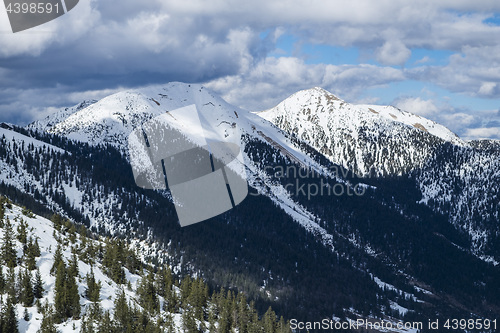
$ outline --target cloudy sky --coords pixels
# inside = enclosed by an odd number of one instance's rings
[[[500,138],[500,1],[494,0],[345,0],[209,0],[80,0],[79,4],[66,15],[38,27],[13,34],[4,7],[0,8],[0,120],[23,125],[65,106],[71,106],[85,99],[98,99],[120,90],[175,81],[203,83],[232,103],[251,110],[263,110],[271,107],[298,90],[319,86],[352,103],[390,104],[442,123],[464,138]]]

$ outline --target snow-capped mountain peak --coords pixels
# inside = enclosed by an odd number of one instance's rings
[[[273,108],[257,113],[261,117],[270,121],[280,128],[304,141],[325,155],[333,162],[341,165],[361,175],[367,175],[373,168],[377,173],[386,174],[400,174],[408,170],[421,166],[424,160],[429,156],[429,152],[438,144],[446,142],[461,146],[467,145],[458,136],[443,126],[425,118],[403,111],[391,106],[365,105],[356,105],[345,102],[322,88],[313,88],[297,92]]]
[[[51,133],[62,135],[75,140],[89,143],[94,145],[99,144],[111,144],[120,149],[124,147],[128,137],[132,130],[140,126],[152,118],[189,105],[196,105],[199,111],[200,121],[219,128],[226,135],[230,135],[229,130],[237,116],[239,109],[229,104],[200,85],[179,83],[175,82],[164,86],[153,86],[141,89],[124,91],[111,95],[83,108],[76,110],[62,119],[56,115],[52,118],[45,120],[46,126],[42,126],[37,122],[28,126],[35,129],[44,129]],[[172,115],[172,123],[178,122]]]
[[[45,131],[49,129],[56,124],[64,120],[74,113],[79,111],[97,102],[96,100],[86,100],[76,105],[71,107],[67,107],[60,110],[53,114],[51,114],[40,120],[35,121],[29,125],[29,128],[41,131]]]

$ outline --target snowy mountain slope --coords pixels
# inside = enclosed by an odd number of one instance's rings
[[[138,90],[121,92],[110,96],[74,112],[63,120],[56,114],[54,119],[48,117],[45,122],[53,125],[45,128],[49,133],[65,136],[70,139],[97,145],[111,144],[128,156],[127,140],[131,132],[149,120],[174,110],[195,104],[198,109],[199,120],[190,115],[182,118],[166,117],[169,126],[180,131],[192,141],[202,146],[205,140],[225,140],[236,143],[241,146],[244,156],[245,142],[240,139],[244,135],[266,142],[278,149],[280,153],[298,164],[298,167],[311,167],[320,173],[328,174],[329,170],[316,162],[283,132],[265,120],[254,114],[231,105],[202,86],[195,84],[172,83],[165,86],[155,86]],[[288,212],[292,212],[295,202],[282,196],[287,192],[280,186],[267,194]],[[71,203],[79,210],[83,209],[88,213],[88,209],[80,205],[82,192],[74,187],[62,184]],[[247,157],[243,156],[250,183],[255,185],[255,177],[258,177],[258,169]],[[315,217],[299,218],[293,213],[294,219],[310,228],[314,223]],[[198,120],[203,127],[203,133],[189,131]],[[41,129],[39,123],[33,123],[27,127],[33,129]],[[113,206],[112,200],[107,207]],[[331,178],[337,176],[330,173]],[[324,234],[325,239],[331,237]]]
[[[0,128],[0,154],[3,158],[9,156],[9,160],[0,159],[0,183],[12,186],[26,193],[33,193],[36,191],[43,194],[43,183],[42,179],[45,175],[38,170],[36,172],[33,165],[29,169],[24,167],[25,156],[24,152],[29,152],[34,155],[38,152],[42,152],[48,156],[52,156],[56,154],[60,156],[66,153],[63,149],[22,134],[6,128]],[[44,202],[51,206],[57,206],[57,204],[48,196]],[[48,163],[52,163],[50,160]]]
[[[465,147],[449,145],[441,148],[432,158],[427,161],[422,169],[417,172],[416,179],[422,193],[421,202],[444,214],[448,214],[451,223],[468,234],[471,240],[473,251],[478,255],[497,264],[500,260],[499,242],[500,238],[500,186],[500,143],[492,141],[473,141],[469,144],[473,147]]]
[[[82,216],[86,216],[91,225],[113,233],[119,231],[124,227],[113,216],[111,210],[122,205],[123,198],[119,198],[117,193],[106,193],[98,202],[94,202],[91,194],[99,192],[99,186],[93,182],[84,182],[76,177],[69,177],[65,180],[61,180],[61,174],[78,174],[79,170],[78,166],[69,166],[67,162],[71,158],[71,153],[55,146],[11,130],[0,128],[0,183],[12,186],[23,192],[34,196],[35,200],[45,205],[50,209],[67,216],[71,215],[68,208]],[[132,218],[124,213],[122,217],[128,221]]]
[[[260,320],[252,305],[247,303],[243,295],[215,290],[213,299],[209,300],[208,287],[198,278],[183,277],[182,282],[169,273],[169,268],[144,258],[141,263],[134,263],[132,272],[125,264],[119,268],[123,271],[123,281],[117,283],[111,274],[109,259],[118,260],[110,256],[118,255],[115,250],[126,251],[127,263],[131,256],[138,257],[155,248],[153,244],[130,238],[123,241],[90,235],[80,226],[77,234],[75,225],[68,221],[44,218],[0,198],[2,215],[0,229],[3,237],[0,242],[5,252],[7,236],[16,250],[15,255],[18,259],[15,267],[10,268],[5,265],[4,258],[0,260],[1,291],[0,308],[5,309],[9,301],[14,303],[14,316],[19,333],[52,332],[121,332],[128,328],[122,326],[124,320],[136,332],[185,332],[194,330],[201,332],[222,328],[226,320],[218,312],[227,311],[224,304],[237,301],[240,311],[248,311],[252,316],[243,323],[232,323],[227,327],[232,330],[250,327],[261,332],[291,333],[282,317],[279,321],[271,309],[266,312],[267,319]],[[76,292],[80,310],[79,315],[58,320],[58,303],[62,300],[59,281],[61,264],[53,271],[59,248],[61,259],[69,275],[70,269],[76,269]],[[23,279],[26,273],[34,281],[40,278],[41,294],[34,297],[30,304],[25,304],[26,284]],[[29,239],[29,248],[35,240],[40,253],[35,257],[34,267],[29,269],[26,240]],[[90,295],[91,284],[99,285],[97,293]],[[150,308],[145,295],[152,297],[154,307]],[[164,250],[157,249],[154,258],[158,259]],[[0,319],[3,326],[6,320],[3,315]],[[14,326],[9,330],[5,332],[15,332]],[[153,268],[157,270],[155,274],[151,273]],[[270,323],[275,329],[269,329]],[[26,239],[22,240],[21,233]]]
[[[35,121],[27,126],[29,128],[34,130],[45,131],[50,128],[54,125],[62,121],[67,118],[72,114],[91,105],[97,101],[95,100],[91,100],[87,101],[84,101],[72,107],[67,107],[47,116],[43,119]]]
[[[55,278],[54,274],[50,272],[54,261],[54,253],[57,246],[57,242],[53,235],[64,238],[68,244],[70,244],[76,248],[85,249],[81,237],[74,243],[70,243],[68,235],[64,236],[55,230],[53,222],[45,218],[31,214],[25,215],[22,208],[12,205],[10,209],[6,209],[5,218],[10,220],[15,231],[23,220],[27,225],[30,236],[38,240],[41,254],[36,261],[36,265],[40,272],[43,283],[44,292],[43,297],[39,300],[40,304],[54,304],[55,292]],[[112,310],[114,306],[113,301],[121,287],[104,274],[101,264],[97,264],[92,267],[96,280],[101,282],[102,287],[100,304],[103,310],[108,311]],[[27,308],[29,316],[29,321],[23,320],[23,312],[25,308],[21,304],[17,304],[16,308],[18,316],[19,326],[19,331],[33,333],[37,332],[40,328],[43,316],[38,307],[34,304]],[[86,286],[85,277],[91,270],[91,265],[80,260],[78,262],[78,269],[80,277],[78,285],[78,294],[84,295]],[[81,328],[82,319],[65,322],[56,326],[60,332],[79,332]],[[137,283],[140,278],[138,274],[130,274],[127,269],[127,277],[134,289],[137,287]],[[64,248],[62,254],[65,261],[70,263],[72,255],[70,246]],[[83,298],[80,303],[83,309],[83,314],[90,309],[91,302]],[[22,258],[22,244],[16,239],[17,257]],[[24,265],[13,268],[16,276],[23,270]],[[127,296],[131,299],[137,296],[132,292],[127,292]],[[96,247],[100,242],[93,241],[86,239],[86,242],[94,242]],[[7,267],[3,265],[3,270],[4,274],[8,271]]]
[[[485,259],[490,260],[493,253],[496,261],[500,259],[497,247],[499,234],[497,224],[499,211],[497,190],[500,185],[498,174],[499,153],[497,144],[491,141],[479,142],[465,142],[443,126],[424,118],[390,106],[354,105],[344,102],[332,94],[320,88],[314,88],[296,93],[272,109],[260,112],[258,114],[299,139],[309,144],[325,155],[330,161],[341,165],[358,176],[370,177],[374,175],[401,175],[416,172],[415,181],[422,194],[421,203],[427,205],[437,212],[449,215],[449,221],[470,237],[472,250],[481,257],[488,253]]]
[[[20,184],[14,186],[21,191],[32,196],[41,203],[65,215],[87,223],[100,232],[130,236],[137,234],[142,238],[155,239],[168,244],[176,254],[175,265],[184,258],[183,248],[179,249],[178,241],[169,242],[169,238],[179,233],[178,226],[172,204],[168,200],[168,194],[142,191],[129,178],[121,176],[130,174],[130,166],[121,155],[109,148],[58,139],[58,144],[68,149],[68,155],[48,154],[36,150],[22,149],[12,150],[8,144],[1,144],[7,148],[0,156],[0,164],[9,165],[15,164],[27,174],[19,176]],[[307,230],[319,239],[301,244],[294,242],[293,252],[298,247],[305,246],[307,252],[319,245],[319,251],[328,251],[323,255],[330,256],[333,249],[332,237],[319,224],[316,216],[297,205],[293,196],[283,190],[283,185],[275,182],[271,179],[263,177],[264,183],[257,186],[291,217]],[[279,131],[265,136],[275,144],[271,144],[256,131],[266,131],[265,126],[274,127],[263,119],[255,118],[263,124],[260,128],[258,123],[249,127],[255,134],[252,138],[271,149],[276,157],[289,159],[295,146],[287,146],[285,155],[280,149],[287,145],[285,136]],[[259,289],[256,293],[265,299],[279,299],[295,295],[291,294],[281,295],[283,287],[274,287],[271,283],[274,279],[279,285],[284,278],[269,270],[270,277],[265,277],[256,283],[262,283],[263,289]],[[261,202],[258,206],[264,214],[272,214],[272,219],[281,214],[280,209],[273,205],[265,205]],[[259,175],[262,164],[255,164],[251,160],[248,165],[248,171],[252,174],[249,180],[252,184]],[[200,270],[191,257],[190,260],[184,259],[183,270],[187,267],[196,272]],[[291,221],[284,226],[291,235],[294,227]],[[247,263],[258,267],[255,271],[262,269],[259,262],[251,261]],[[245,225],[254,234],[253,225],[249,220]],[[228,251],[225,246],[213,254],[220,257],[220,252]],[[40,135],[43,140],[55,140],[54,137]],[[259,239],[275,236],[271,235],[258,235]],[[208,228],[217,228],[214,220]],[[269,233],[269,229],[273,225],[266,225],[265,233]],[[322,247],[317,242],[327,245],[329,250]],[[269,187],[273,190],[267,193],[263,190]],[[244,237],[234,239],[239,244]],[[282,245],[274,251],[284,251]],[[236,221],[240,220],[241,216],[235,215]],[[189,242],[182,245],[192,247]],[[335,288],[332,292],[336,293],[340,289]],[[217,269],[226,269],[224,265]],[[20,141],[15,145],[22,146]],[[252,207],[251,211],[259,212]],[[278,144],[276,140],[284,140]],[[247,244],[244,248],[252,248]],[[272,269],[279,271],[276,266]],[[324,288],[320,293],[325,294]],[[13,176],[7,175],[9,179]],[[243,228],[239,226],[236,230]]]
[[[21,145],[32,146],[34,148],[41,148],[45,150],[52,150],[61,153],[65,153],[62,149],[53,145],[43,142],[33,138],[22,134],[12,130],[13,129],[1,128],[0,126],[0,137],[5,139],[10,142],[16,142]]]
[[[473,313],[482,313],[483,309],[469,307],[470,302],[454,288],[460,282],[453,279],[464,275],[471,287],[464,290],[467,296],[481,298],[484,292],[478,289],[483,283],[493,290],[489,279],[468,272],[461,274],[445,265],[457,258],[453,266],[464,268],[471,261],[489,274],[495,274],[468,256],[466,242],[456,242],[456,231],[447,229],[447,223],[421,205],[414,204],[422,197],[409,196],[392,181],[367,182],[374,186],[360,185],[368,193],[364,196],[300,194],[301,189],[317,189],[325,183],[347,191],[360,184],[350,171],[345,175],[334,165],[309,144],[302,136],[319,137],[324,122],[320,121],[300,135],[291,135],[259,116],[230,105],[201,86],[174,83],[167,85],[115,94],[73,113],[66,118],[50,121],[49,131],[69,155],[56,154],[52,157],[25,149],[6,149],[0,157],[0,164],[9,168],[8,180],[16,178],[15,165],[20,169],[19,182],[10,184],[56,210],[97,227],[104,226],[100,231],[126,235],[142,234],[149,239],[162,239],[187,262],[186,250],[200,245],[199,257],[208,256],[217,267],[204,265],[218,274],[216,284],[249,288],[248,276],[261,271],[258,284],[267,298],[308,307],[325,305],[323,315],[336,315],[353,307],[356,311],[372,300],[373,309],[389,314],[395,309],[415,309],[426,312],[417,304],[409,304],[401,297],[387,294],[371,282],[357,275],[370,273],[410,294],[418,292],[409,281],[430,286],[434,299],[417,297],[440,309],[450,294],[460,299],[455,301]],[[122,156],[127,156],[127,137],[134,128],[155,117],[192,104],[198,105],[203,134],[190,131],[191,117],[167,117],[169,126],[182,131],[195,143],[206,139],[236,141],[240,144],[249,183],[255,196],[249,196],[239,207],[211,221],[180,232],[168,193],[141,191],[132,180],[130,166]],[[374,110],[352,116],[344,105],[345,113],[343,136],[347,139],[337,143],[343,153],[339,155],[345,161],[359,161],[359,170],[369,170],[367,165],[380,166],[389,174],[400,173],[425,164],[442,146],[454,141],[453,135],[431,123],[419,120],[437,135],[432,135],[413,126],[414,116],[388,109],[366,106]],[[253,269],[242,276],[236,272],[241,262]],[[233,273],[234,279],[220,279],[220,270]],[[208,255],[207,248],[223,239],[223,244]],[[191,257],[189,262],[193,271],[199,272],[199,263]],[[451,255],[451,259],[433,257],[438,250]],[[217,261],[229,250],[230,264]],[[448,267],[443,276],[434,277],[437,268]],[[294,169],[306,171],[306,176],[292,177]],[[452,241],[443,245],[435,234]],[[341,305],[332,310],[331,302],[338,299]],[[343,103],[332,98],[325,106]],[[327,286],[314,290],[323,281],[330,281]],[[38,126],[36,138],[45,140]],[[327,99],[321,91],[315,101]],[[391,114],[409,123],[396,122]],[[59,135],[79,141],[63,141]],[[279,175],[279,167],[284,167],[286,175]],[[403,185],[418,186],[409,179]],[[316,266],[305,269],[309,264],[322,266],[319,272]],[[459,141],[454,147],[469,146]],[[366,155],[366,151],[377,152],[376,156]],[[309,126],[304,118],[298,125]],[[309,276],[306,284],[300,274]],[[270,263],[268,256],[279,258]],[[383,293],[385,301],[376,301]],[[311,299],[315,304],[302,305]],[[312,278],[306,272],[316,271]],[[119,153],[104,144],[119,149]],[[350,294],[338,295],[339,290]],[[291,301],[289,295],[298,295]],[[22,136],[16,144],[21,146]]]
[[[86,333],[90,326],[97,330],[102,323],[94,317],[98,308],[97,316],[108,311],[117,322],[117,300],[123,291],[130,307],[143,312],[140,291],[142,280],[146,280],[147,270],[138,271],[133,273],[124,267],[126,283],[118,284],[110,276],[107,269],[99,258],[92,257],[92,253],[101,247],[106,248],[108,241],[101,237],[90,238],[81,233],[75,234],[67,223],[58,227],[55,222],[34,214],[23,208],[9,203],[5,205],[3,224],[8,220],[13,231],[19,230],[22,223],[26,226],[26,237],[36,240],[41,253],[36,259],[36,269],[40,274],[43,289],[41,298],[35,298],[35,302],[28,306],[23,306],[20,301],[14,306],[19,333],[30,333],[41,332],[44,320],[54,314],[46,307],[53,308],[57,298],[56,273],[52,272],[58,245],[65,244],[62,250],[62,259],[69,267],[76,257],[78,274],[76,279],[82,314],[77,318],[69,318],[53,326],[59,333],[74,332]],[[170,312],[165,309],[170,301],[157,294],[161,310],[157,313],[152,313],[152,319],[157,321],[161,327],[169,332],[187,332],[186,311],[194,311],[191,307]],[[0,263],[2,274],[14,272],[14,277],[26,272],[26,258],[22,251],[23,245],[17,238],[14,245],[17,249],[16,254],[21,263],[11,270]],[[88,299],[86,291],[89,287],[87,278],[91,273],[95,279],[95,283],[100,284],[99,299],[97,303]],[[147,251],[150,244],[132,239],[128,239],[130,249],[135,250],[139,258],[142,254],[136,250]],[[220,317],[220,321],[195,321],[201,332],[207,332],[210,326],[219,327],[224,319]],[[391,307],[394,311],[406,313],[410,311],[391,300]],[[276,328],[273,332],[289,332],[287,323],[284,327],[282,322],[276,322]],[[394,287],[375,277],[375,282],[384,289],[398,290]],[[182,282],[179,287],[173,287],[180,300],[185,292]],[[397,327],[399,320],[386,316],[383,321]],[[359,313],[353,312],[348,321],[365,317]],[[210,311],[219,305],[208,303],[205,311]],[[409,332],[404,329],[394,329],[390,332]],[[6,225],[2,224],[0,231],[5,235]],[[365,318],[375,322],[377,317],[369,316]],[[264,332],[270,332],[263,319]],[[34,281],[35,270],[29,273]],[[7,299],[9,294],[5,293],[3,299]],[[334,320],[342,320],[337,316]],[[0,243],[4,243],[4,236]],[[147,258],[142,261],[148,263]],[[149,332],[146,325],[145,332]]]
[[[420,167],[431,154],[435,146],[443,142],[450,142],[457,145],[466,145],[463,141],[443,126],[422,117],[388,106],[362,105],[355,105],[344,102],[332,94],[320,88],[315,88],[295,93],[272,109],[256,113],[262,117],[270,121],[280,128],[312,146],[329,158],[332,162],[340,165],[361,176],[369,175],[372,168],[378,174],[401,174],[412,169]]]
[[[239,143],[242,134],[249,133],[262,138],[260,133],[264,132],[273,141],[283,147],[288,147],[287,152],[307,165],[319,166],[296,147],[291,144],[286,135],[267,122],[247,111],[231,105],[199,84],[187,84],[175,82],[164,86],[154,86],[142,89],[122,92],[109,96],[97,102],[78,110],[65,118],[61,118],[57,115],[53,118],[49,117],[44,121],[53,125],[45,128],[47,132],[64,136],[68,138],[95,145],[102,144],[110,144],[125,152],[127,148],[127,139],[132,131],[154,117],[191,105],[196,105],[200,122],[203,127],[203,133],[194,133],[189,131],[190,124],[199,121],[190,116],[182,119],[169,118],[169,124],[174,128],[182,130],[193,142],[202,142],[206,139],[219,140],[225,140]],[[40,124],[36,122],[26,128],[40,130]]]
[[[223,140],[236,143],[241,146],[249,183],[268,196],[309,230],[316,224],[317,216],[305,211],[298,217],[294,211],[299,205],[284,188],[283,184],[275,184],[260,171],[273,165],[256,165],[245,153],[245,142],[240,139],[245,135],[271,145],[298,167],[312,168],[322,174],[328,174],[328,168],[314,160],[307,151],[300,147],[300,141],[310,145],[335,163],[344,167],[355,175],[367,176],[373,173],[381,175],[396,175],[423,168],[445,142],[466,149],[468,145],[446,128],[422,117],[390,107],[367,105],[351,105],[319,87],[298,92],[272,109],[254,114],[230,105],[200,85],[177,83],[172,83],[165,86],[157,86],[114,94],[86,107],[82,106],[66,118],[56,114],[53,119],[47,118],[44,123],[53,125],[43,127],[51,132],[94,145],[111,144],[127,155],[127,139],[132,130],[155,117],[193,104],[197,106],[199,119],[166,117],[169,125],[187,135],[189,139],[201,145],[206,139]],[[82,192],[71,186],[63,185],[70,201],[76,209],[90,211],[81,205]],[[426,187],[419,181],[424,197],[421,203],[428,203],[432,193],[441,193],[433,190],[435,185]],[[332,235],[317,227],[313,227],[325,240],[325,244],[330,244]],[[192,133],[190,124],[201,121],[204,133]],[[460,214],[456,211],[449,220],[456,225]],[[283,132],[261,118],[269,120],[281,128]],[[34,123],[29,128],[41,129],[40,124]],[[478,211],[489,208],[478,203]],[[475,236],[483,229],[474,229]],[[295,136],[298,140],[288,137],[287,133]],[[339,178],[336,173],[328,176]],[[111,198],[108,207],[114,205]],[[462,225],[461,229],[471,229]]]

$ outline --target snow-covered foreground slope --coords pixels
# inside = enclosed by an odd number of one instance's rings
[[[78,237],[75,243],[70,243],[68,235],[64,236],[55,230],[53,222],[45,218],[32,214],[25,215],[20,207],[13,205],[5,210],[5,219],[9,219],[12,225],[12,229],[16,231],[21,221],[26,222],[29,236],[38,240],[41,254],[36,260],[36,264],[41,274],[44,292],[43,297],[39,300],[40,304],[54,304],[55,292],[55,275],[50,273],[54,260],[54,256],[57,246],[56,237],[62,237],[67,245],[62,252],[64,260],[69,264],[72,256],[71,245],[78,249],[83,249],[82,238]],[[113,302],[121,287],[104,274],[101,263],[92,265],[96,280],[101,282],[102,287],[100,304],[103,310],[111,311],[114,306]],[[40,329],[43,316],[36,305],[26,307],[29,315],[28,322],[23,318],[25,307],[21,304],[16,304],[16,310],[19,322],[19,331],[34,333]],[[86,284],[85,277],[91,270],[91,266],[79,259],[78,268],[80,277],[78,285],[78,293],[82,296],[85,292]],[[82,319],[70,320],[56,326],[60,332],[79,332],[82,324]],[[140,276],[126,271],[127,279],[131,284],[132,288],[135,289]],[[22,244],[16,239],[15,246],[18,258],[23,258]],[[81,297],[82,312],[84,315],[91,302]],[[13,269],[17,277],[24,269],[25,265],[21,264]],[[103,241],[93,241],[86,238],[85,242],[94,242],[94,246],[103,245]],[[126,291],[128,297],[132,299],[137,296],[131,291]],[[3,264],[2,269],[4,275],[10,270]]]
[[[81,230],[77,233],[75,225],[69,221],[45,218],[34,214],[27,209],[14,205],[4,198],[0,198],[3,217],[0,229],[2,249],[5,249],[6,237],[12,240],[17,260],[16,268],[9,268],[2,257],[0,267],[2,297],[0,307],[7,308],[6,302],[13,302],[16,325],[19,333],[58,332],[62,333],[71,332],[120,332],[120,322],[126,320],[135,325],[135,332],[208,332],[219,331],[229,320],[233,332],[245,329],[266,333],[291,333],[290,324],[276,317],[273,311],[269,310],[259,319],[252,305],[246,303],[243,294],[217,293],[209,300],[203,283],[199,284],[198,279],[185,278],[171,287],[173,298],[160,295],[163,270],[158,263],[154,266],[157,274],[150,274],[150,265],[144,255],[148,253],[159,254],[156,245],[129,239],[124,241],[128,250],[143,262],[135,265],[134,273],[123,265],[124,280],[118,284],[111,276],[110,267],[105,266],[111,240],[96,236],[88,237],[82,226],[76,227]],[[68,270],[76,262],[77,274],[75,279],[80,310],[78,316],[57,320],[57,301],[62,297],[57,288],[60,265],[53,271],[58,248],[62,249],[61,258]],[[29,274],[33,282],[37,273],[41,279],[42,295],[29,305],[23,304],[24,286],[20,281],[23,274]],[[26,247],[21,239],[21,225],[30,244],[35,241],[40,252],[35,259],[36,268],[29,270]],[[415,328],[403,328],[404,322],[385,315],[383,322],[393,328],[387,331],[396,333],[417,332]],[[381,319],[371,316],[364,316],[351,309],[347,318],[332,317],[337,321],[347,324],[362,318],[371,325]],[[99,286],[98,301],[91,299],[88,293],[90,275]],[[413,294],[408,294],[372,276],[382,290],[393,290],[419,301]],[[226,305],[230,306],[231,302],[238,305],[238,309],[231,308],[232,316],[245,320],[231,321],[225,317]],[[391,300],[391,309],[403,315],[409,311]],[[144,299],[146,294],[157,300],[157,309],[148,309],[149,303]],[[131,312],[127,315],[136,317],[124,318],[120,311],[124,306]],[[198,320],[197,307],[200,301],[203,307],[200,311],[205,320]],[[122,296],[127,305],[119,302]],[[8,286],[12,278],[14,287]],[[242,314],[246,307],[248,314]],[[12,293],[18,295],[13,298]]]
[[[14,249],[14,254],[17,258],[15,267],[9,267],[4,255],[0,261],[0,286],[1,294],[0,306],[4,311],[0,321],[3,326],[9,318],[10,329],[6,332],[34,333],[39,332],[81,332],[125,332],[127,327],[135,332],[184,332],[191,331],[204,332],[213,331],[226,324],[226,320],[221,313],[228,310],[224,306],[237,301],[239,309],[253,315],[244,323],[230,323],[227,329],[239,330],[241,324],[261,332],[270,332],[269,325],[273,326],[272,332],[289,333],[289,325],[277,318],[271,308],[265,315],[267,319],[260,320],[252,305],[248,304],[242,294],[230,292],[214,292],[212,299],[208,293],[208,286],[199,278],[184,277],[181,281],[174,277],[158,261],[154,265],[144,257],[151,255],[157,259],[169,254],[157,248],[155,244],[129,239],[122,241],[87,234],[83,226],[77,226],[69,221],[54,217],[50,220],[34,214],[28,210],[14,205],[0,196],[0,210],[2,215],[0,228],[2,250]],[[66,309],[57,306],[71,297],[65,283],[57,281],[62,276],[67,280],[74,263],[76,263],[76,286],[75,295],[78,300],[78,315],[60,318],[60,312]],[[30,304],[25,304],[26,288],[22,278],[27,273],[34,286],[36,274],[40,278],[41,294],[31,299]],[[35,242],[39,251],[33,267],[29,267],[29,249]],[[91,276],[96,285],[100,285],[97,296],[90,296]],[[8,302],[14,305],[13,318],[9,317]],[[54,266],[59,248],[62,264]],[[115,272],[123,271],[123,276],[117,282]],[[173,267],[173,273],[177,273],[177,268]],[[64,265],[64,273],[59,273]]]
[[[327,91],[320,88],[314,88],[307,90],[299,91],[271,109],[257,113],[258,115],[270,121],[280,128],[302,140],[318,150],[332,161],[361,176],[369,175],[372,168],[376,174],[390,175],[395,174],[400,174],[421,166],[430,155],[435,147],[442,142],[448,142],[458,145],[466,145],[461,139],[445,127],[422,117],[388,106],[366,105],[355,105],[347,103]]]

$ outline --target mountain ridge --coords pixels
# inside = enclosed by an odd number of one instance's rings
[[[295,93],[272,109],[254,113],[232,106],[200,84],[173,83],[116,93],[96,102],[84,103],[70,109],[64,109],[62,113],[66,118],[57,113],[53,118],[47,117],[42,124],[52,124],[43,128],[49,132],[92,144],[111,144],[127,155],[126,140],[131,131],[152,118],[192,104],[196,105],[204,131],[202,136],[196,133],[188,135],[193,142],[203,142],[208,136],[216,140],[223,138],[240,145],[245,151],[245,142],[240,140],[241,136],[250,135],[251,140],[257,139],[273,146],[283,155],[305,168],[311,167],[318,173],[335,177],[339,172],[331,172],[299,146],[303,143],[309,145],[332,162],[341,166],[354,176],[367,178],[385,176],[401,175],[416,172],[420,175],[414,177],[422,193],[420,203],[430,206],[437,212],[449,215],[450,222],[460,229],[468,230],[476,251],[483,247],[480,243],[497,238],[496,226],[487,220],[498,215],[499,208],[492,203],[475,202],[468,211],[481,213],[481,209],[493,209],[492,214],[483,214],[486,222],[471,223],[460,219],[463,209],[443,209],[433,204],[438,201],[443,206],[442,198],[462,198],[455,201],[462,202],[472,193],[478,191],[477,184],[488,187],[488,182],[472,183],[470,193],[467,188],[453,192],[445,180],[455,176],[442,174],[438,179],[432,171],[435,156],[439,156],[447,143],[457,147],[457,153],[464,154],[474,145],[478,154],[483,154],[483,158],[492,158],[479,152],[484,149],[490,149],[495,156],[495,142],[466,142],[444,127],[432,121],[389,106],[352,105],[323,89],[316,87]],[[260,186],[259,168],[243,153],[250,184],[263,189],[272,185]],[[291,213],[290,208],[295,206],[289,195],[276,195],[272,193],[283,193],[279,186],[269,193],[280,206]],[[300,223],[321,233],[322,229],[310,221],[312,215],[301,207],[302,213],[293,217]],[[186,124],[171,118],[170,126],[186,132]],[[33,123],[26,128],[40,130],[40,123]],[[187,124],[197,119],[182,119]],[[487,165],[490,169],[495,165],[493,161]],[[490,177],[494,185],[498,177]],[[272,122],[279,130],[269,125],[268,121]],[[460,166],[448,166],[449,171]],[[467,213],[468,219],[472,219],[473,213]],[[430,184],[432,178],[437,185]],[[467,182],[466,178],[456,181]],[[484,235],[484,227],[489,231]]]
[[[442,169],[443,158],[453,171],[461,170],[455,157],[485,151],[483,158],[492,158],[495,144],[476,143],[489,149],[456,145],[407,124],[365,128],[351,138],[381,148],[392,150],[391,154],[402,154],[410,145],[401,145],[401,130],[414,148],[414,155],[426,163],[409,163],[402,158],[396,165],[386,156],[382,164],[387,172],[361,177],[353,171],[352,164],[335,164],[309,141],[254,114],[230,105],[199,85],[173,84],[148,88],[140,92],[121,92],[71,114],[41,131],[40,126],[5,129],[0,150],[0,189],[16,198],[32,197],[39,203],[89,226],[95,231],[125,237],[135,236],[163,244],[171,256],[170,263],[181,266],[184,273],[204,276],[214,284],[245,291],[261,304],[275,304],[279,312],[317,319],[317,315],[354,318],[355,314],[365,317],[421,318],[425,316],[472,313],[483,317],[496,312],[498,290],[494,282],[499,273],[494,261],[478,259],[484,252],[496,259],[494,237],[478,238],[475,244],[468,230],[496,232],[489,219],[465,229],[450,218],[453,213],[434,199],[419,203],[423,193],[442,195],[438,192],[424,192],[432,184],[439,184],[453,198],[466,198],[468,204],[495,215],[491,209],[494,198],[485,205],[467,198],[481,188],[497,181],[492,177],[469,192],[454,183],[461,180],[449,173],[436,174],[429,171]],[[230,140],[239,143],[251,194],[234,209],[207,221],[185,228],[179,227],[169,191],[142,190],[135,185],[127,155],[126,139],[133,127],[158,115],[167,115],[168,126],[187,129],[184,133],[196,143],[204,139]],[[189,132],[189,125],[194,119],[186,116],[175,119],[166,112],[195,104],[204,133]],[[302,104],[295,104],[294,115],[304,116]],[[308,134],[317,138],[323,124],[318,122],[317,133],[309,128]],[[362,155],[356,145],[351,145],[353,156]],[[348,195],[356,188],[364,190],[362,195]],[[327,188],[341,190],[343,194],[336,195]],[[359,123],[352,123],[351,129],[362,128]],[[332,97],[331,105],[343,102]],[[382,124],[394,122],[383,117]],[[48,149],[47,143],[61,150]],[[360,165],[371,162],[360,158]],[[379,116],[366,108],[368,115]],[[315,102],[308,107],[321,105]]]
[[[313,88],[295,93],[273,108],[257,113],[262,117],[268,120],[286,132],[294,135],[306,142],[326,156],[334,163],[341,165],[361,176],[368,176],[373,168],[376,173],[385,175],[394,174],[401,174],[415,168],[421,167],[426,159],[432,154],[432,150],[441,142],[449,142],[462,146],[468,145],[456,135],[444,127],[430,120],[390,106],[362,105],[355,105],[347,103],[322,88]],[[388,153],[384,152],[384,148],[390,149]]]

